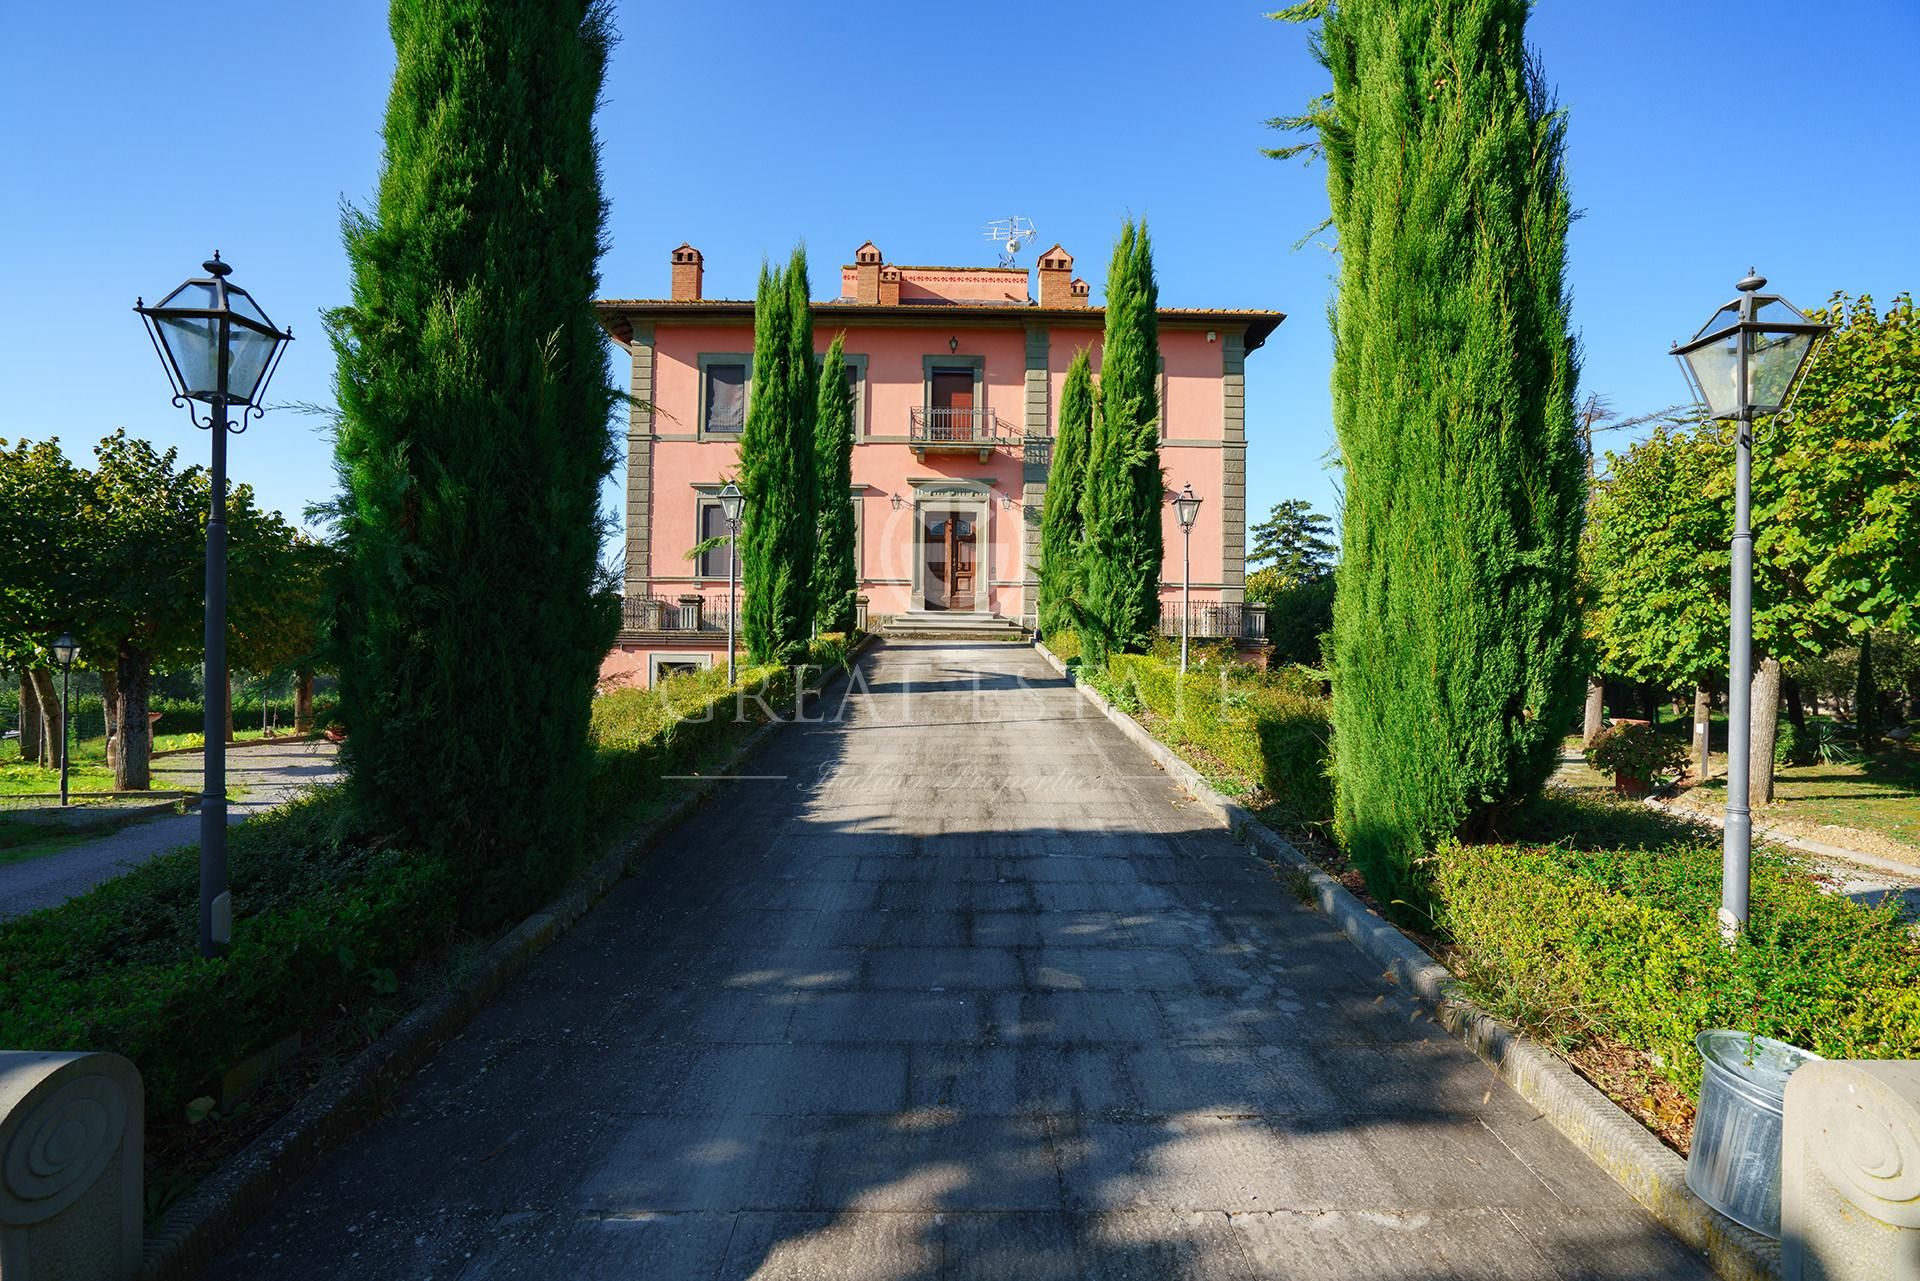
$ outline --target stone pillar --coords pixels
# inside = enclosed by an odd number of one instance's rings
[[[142,1182],[144,1120],[142,1087],[137,1071],[128,1060],[113,1054],[0,1051],[0,1276],[7,1281],[126,1281],[138,1275],[141,1263],[144,1204]]]
[[[1787,1281],[1920,1281],[1920,1062],[1832,1060],[1805,1064],[1788,1079],[1785,1095],[1782,1142],[1782,1268]]]
[[[704,597],[696,592],[678,596],[678,602],[681,608],[680,624],[682,629],[688,631],[699,631],[702,627],[704,604]]]

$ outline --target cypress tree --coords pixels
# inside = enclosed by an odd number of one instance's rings
[[[815,536],[813,420],[814,374],[804,252],[797,249],[786,271],[763,266],[757,292],[751,401],[739,448],[739,483],[744,499],[740,536],[742,584],[741,634],[754,663],[794,661],[804,650],[811,632],[813,613],[809,592]]]
[[[348,563],[337,614],[342,703],[354,800],[362,823],[385,839],[446,857],[470,880],[462,909],[471,924],[499,919],[536,897],[565,873],[585,828],[588,718],[596,671],[618,625],[618,600],[597,574],[599,485],[615,463],[609,417],[619,397],[607,377],[602,336],[592,310],[605,214],[592,121],[612,36],[608,8],[586,0],[394,0],[389,15],[398,59],[384,126],[384,163],[373,208],[346,212],[342,227],[352,271],[352,303],[329,314],[340,410],[335,455],[345,492],[337,509]]]
[[[1044,499],[1041,531],[1038,617],[1042,635],[1051,635],[1075,626],[1075,602],[1079,595],[1079,552],[1083,534],[1081,509],[1093,415],[1093,388],[1088,350],[1084,347],[1075,353],[1064,380],[1057,428]]]
[[[1158,626],[1164,484],[1159,462],[1158,419],[1157,287],[1146,225],[1127,222],[1116,245],[1107,280],[1102,365],[1098,403],[1090,436],[1086,483],[1082,498],[1085,547],[1083,657],[1097,666],[1113,651],[1144,652]]]
[[[1855,701],[1855,720],[1860,748],[1867,753],[1878,749],[1880,728],[1878,691],[1872,651],[1872,635],[1869,630],[1860,634],[1856,678]]]
[[[814,438],[819,505],[818,538],[813,571],[813,591],[817,604],[818,627],[824,632],[851,632],[856,618],[857,576],[854,513],[850,500],[854,397],[844,375],[844,337],[836,335],[826,355],[820,375]]]
[[[1503,814],[1542,786],[1579,702],[1579,622],[1574,583],[1585,486],[1572,409],[1578,367],[1563,279],[1570,208],[1563,162],[1565,126],[1523,44],[1529,0],[1342,0],[1298,6],[1283,17],[1325,17],[1318,46],[1333,75],[1333,95],[1306,118],[1324,151],[1341,267],[1334,310],[1334,416],[1344,472],[1344,532],[1332,637],[1338,831],[1382,902],[1421,902],[1416,860],[1439,837],[1489,835]]]

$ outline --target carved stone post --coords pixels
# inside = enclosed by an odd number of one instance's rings
[[[1789,1281],[1920,1281],[1920,1062],[1874,1061],[1825,1061],[1805,1064],[1789,1078],[1785,1094],[1782,1146],[1782,1266]]]
[[[681,610],[681,628],[688,631],[699,631],[703,627],[704,597],[697,593],[682,594],[678,599]]]
[[[125,1281],[138,1275],[141,1260],[144,1205],[142,1183],[144,1120],[142,1086],[136,1069],[123,1057],[102,1053],[0,1052],[0,1278],[11,1281]]]

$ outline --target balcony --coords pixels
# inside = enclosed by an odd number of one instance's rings
[[[923,461],[929,452],[974,452],[984,463],[995,449],[1021,442],[1023,438],[1019,429],[1001,419],[991,409],[975,408],[916,407],[910,410],[909,442],[914,454]]]
[[[622,633],[694,633],[718,635],[723,638],[727,630],[726,601],[708,602],[699,594],[687,594],[674,599],[629,596],[623,599]]]
[[[1242,642],[1261,642],[1265,640],[1267,605],[1258,603],[1225,603],[1214,601],[1195,601],[1192,605],[1190,636],[1195,639],[1230,639]],[[1159,629],[1162,635],[1176,639],[1181,635],[1182,605],[1177,601],[1162,602]]]

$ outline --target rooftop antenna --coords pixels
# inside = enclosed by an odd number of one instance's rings
[[[1016,265],[1015,258],[1023,246],[1031,242],[1035,235],[1035,229],[1030,219],[1019,216],[1013,216],[1008,218],[991,220],[986,226],[984,234],[987,239],[998,242],[1000,246],[998,266],[1005,268]]]

